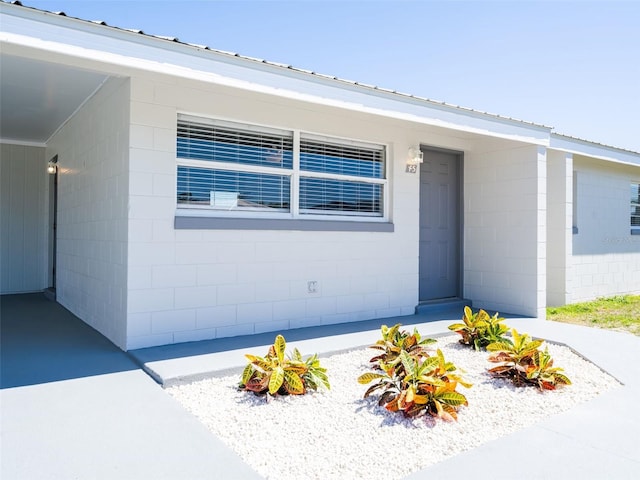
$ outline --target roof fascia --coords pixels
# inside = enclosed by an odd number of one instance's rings
[[[6,144],[22,146],[34,147],[38,147],[45,148],[46,144],[45,142],[33,141],[29,141],[7,138],[0,137],[0,144]]]
[[[584,140],[574,138],[555,133],[551,133],[550,144],[549,149],[562,151],[578,155],[586,156],[615,163],[634,166],[640,166],[640,153],[630,151],[598,144]]]
[[[275,65],[130,31],[20,6],[0,3],[1,22],[0,41],[7,46],[24,46],[79,58],[94,64],[98,63],[165,74],[212,83],[323,105],[330,106],[470,133],[548,146],[551,128],[404,95]],[[11,49],[2,47],[8,54]]]

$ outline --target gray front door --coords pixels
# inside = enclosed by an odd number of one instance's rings
[[[420,236],[419,259],[419,298],[421,302],[432,300],[461,296],[460,287],[460,183],[459,179],[460,163],[460,156],[454,153],[423,149],[424,160],[420,168]]]

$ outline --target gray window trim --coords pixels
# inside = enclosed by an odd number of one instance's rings
[[[335,231],[358,232],[394,232],[394,224],[389,222],[345,221],[296,219],[270,219],[226,217],[203,217],[175,216],[174,229],[253,230],[287,230],[310,231]]]

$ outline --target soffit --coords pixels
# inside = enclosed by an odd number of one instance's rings
[[[19,2],[8,3],[0,1],[13,16],[13,24],[4,23],[10,31],[7,38],[16,45],[24,42],[35,48],[54,48],[51,53],[63,53],[84,58],[87,62],[102,61],[123,67],[181,76],[234,87],[358,111],[478,134],[518,139],[528,142],[547,144],[549,127],[399,92],[277,63],[180,41],[176,38],[151,35],[139,30],[123,29],[100,22],[68,17],[62,12],[49,12],[24,6]]]
[[[4,54],[0,54],[0,139],[20,143],[44,144],[103,83],[108,77],[103,74],[52,63]]]

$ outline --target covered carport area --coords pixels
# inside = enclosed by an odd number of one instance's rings
[[[129,89],[127,77],[116,73],[106,63],[78,57],[78,49],[65,50],[57,42],[74,31],[58,23],[59,15],[3,4],[0,39],[0,248],[0,295],[44,292],[122,348],[126,332],[126,258],[129,122]]]
[[[0,57],[0,176],[1,180],[0,251],[0,294],[34,292],[50,288],[55,297],[56,277],[56,220],[60,204],[58,200],[60,175],[56,156],[49,157],[46,148],[50,140],[84,103],[98,91],[108,77],[104,74],[27,57],[7,54],[4,47]]]

